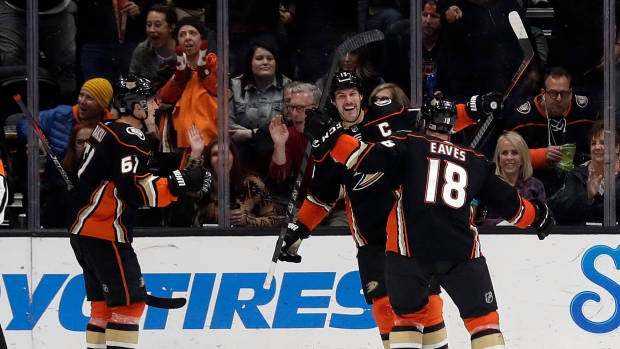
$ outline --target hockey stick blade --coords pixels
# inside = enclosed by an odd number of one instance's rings
[[[146,303],[149,306],[157,308],[168,309],[178,309],[184,306],[187,302],[186,298],[178,297],[180,298],[164,298],[148,295]]]
[[[65,182],[69,191],[73,189],[73,185],[68,176],[54,152],[51,147],[47,139],[40,128],[37,122],[30,111],[25,105],[19,94],[15,94],[13,98],[17,103],[20,108],[32,126],[35,130],[37,135],[41,141],[41,143],[47,153]]]
[[[298,172],[292,194],[288,204],[282,227],[273,253],[271,262],[263,286],[264,289],[270,289],[281,249],[283,245],[288,225],[291,221],[295,204],[300,188],[311,152],[312,147],[310,142],[308,142],[301,165]],[[380,30],[373,30],[358,34],[346,40],[337,47],[334,52],[330,68],[327,75],[327,79],[324,85],[319,104],[318,110],[323,112],[329,93],[329,89],[340,58],[345,54],[365,45],[374,42],[382,40],[384,36]]]
[[[527,33],[520,17],[516,11],[513,11],[508,14],[509,21],[524,55],[523,60],[513,77],[509,85],[506,89],[503,95],[503,100],[505,100],[511,92],[529,65],[534,55],[534,51],[528,37]],[[474,149],[483,137],[494,118],[491,113],[479,128],[470,145]]]

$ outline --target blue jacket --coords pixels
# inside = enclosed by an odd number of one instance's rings
[[[59,160],[62,160],[66,154],[70,134],[73,128],[76,123],[76,119],[73,112],[73,106],[65,105],[60,105],[55,108],[39,112],[39,124],[42,131],[48,140],[51,147]],[[17,123],[17,135],[20,140],[27,142],[27,138],[28,122],[25,116]]]

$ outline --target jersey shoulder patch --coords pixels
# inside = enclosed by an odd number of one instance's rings
[[[575,99],[577,106],[581,107],[579,108],[584,108],[587,106],[588,102],[588,98],[587,96],[579,95],[575,95]]]
[[[521,113],[522,114],[526,114],[530,113],[531,109],[531,105],[529,101],[527,101],[521,105],[517,108],[517,112]]]

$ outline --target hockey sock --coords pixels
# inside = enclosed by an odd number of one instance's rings
[[[417,312],[412,314],[398,315],[394,315],[394,326],[390,334],[390,348],[395,349],[421,349],[423,338],[422,332],[424,327],[423,323],[427,316],[428,305],[424,307],[424,308]]]
[[[463,319],[465,326],[469,332],[471,337],[471,349],[504,349],[504,339],[499,327],[499,315],[496,310],[485,315],[475,318]]]
[[[185,54],[183,52],[181,46],[176,46],[176,52],[177,58],[176,69],[172,76],[172,80],[177,83],[182,84],[186,82],[187,78],[187,67]]]
[[[207,44],[207,40],[202,40],[200,48],[196,71],[197,71],[200,81],[203,81],[210,73],[208,69],[206,69]]]
[[[423,332],[423,349],[448,349],[447,333],[442,313],[443,301],[439,295],[430,295],[429,298],[428,309],[429,307],[427,318]]]
[[[106,329],[89,323],[86,329],[86,337],[87,349],[106,349],[106,334],[105,336]]]
[[[106,346],[105,348],[110,349],[131,349],[137,347],[139,330],[139,324],[122,324],[118,323],[108,322],[107,327],[105,332]]]
[[[385,349],[389,349],[389,335],[394,325],[393,311],[389,302],[389,298],[386,296],[381,297],[373,299],[372,310],[372,314],[374,319],[378,326],[382,341]]]

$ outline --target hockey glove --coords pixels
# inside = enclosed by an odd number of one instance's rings
[[[176,68],[171,78],[174,83],[181,84],[185,84],[191,76],[191,72],[188,72],[189,68],[186,62],[186,55],[182,50],[182,46],[177,46],[176,51],[177,59]]]
[[[189,168],[186,168],[182,170],[174,170],[168,179],[168,183],[170,191],[173,195],[178,197],[187,192],[195,192],[202,191],[207,194],[210,191],[212,179],[211,174],[204,167],[193,167]]]
[[[331,150],[339,136],[344,131],[341,123],[337,122],[332,119],[325,112],[320,112],[316,109],[306,110],[306,122],[305,124],[304,133],[310,142],[312,142],[312,153],[315,159],[323,159],[327,153]]]
[[[492,114],[500,111],[503,109],[504,105],[501,93],[492,92],[482,95],[478,95],[472,96],[470,100],[466,106],[466,110],[470,118],[477,122],[481,122],[485,120],[489,114]]]
[[[536,215],[534,220],[530,226],[534,228],[538,231],[538,236],[541,241],[552,231],[556,224],[553,214],[549,209],[547,205],[541,201],[537,199],[531,199],[530,202],[534,207],[536,211]]]
[[[286,234],[284,238],[284,244],[281,249],[280,254],[278,259],[285,262],[300,263],[301,261],[301,256],[298,255],[297,252],[302,240],[309,237],[310,233],[306,225],[298,221],[294,223],[289,223],[287,229]]]

